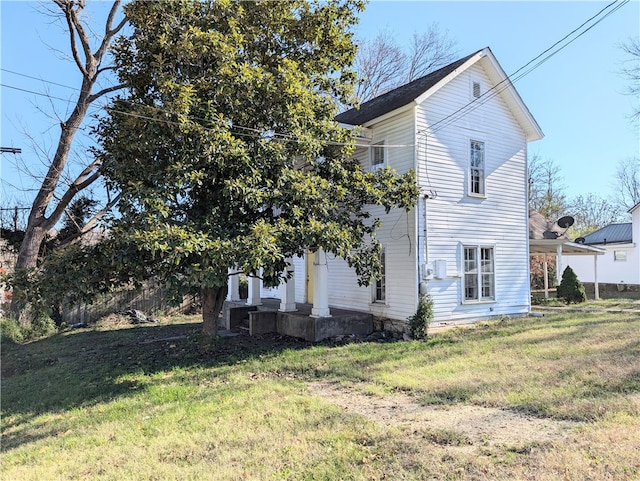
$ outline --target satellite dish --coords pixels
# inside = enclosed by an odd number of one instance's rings
[[[575,221],[573,217],[569,216],[563,216],[557,221],[557,225],[561,228],[563,229],[567,229],[573,225]]]
[[[546,239],[557,239],[559,235],[557,232],[551,230],[547,230],[543,232],[543,238]]]
[[[586,243],[585,242],[585,238],[583,237],[579,237],[575,239],[575,243],[582,244]]]

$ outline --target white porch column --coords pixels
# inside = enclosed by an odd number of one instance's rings
[[[259,277],[251,276],[248,279],[248,296],[246,304],[252,306],[261,305],[261,280]]]
[[[281,281],[280,288],[280,293],[281,301],[279,311],[284,312],[288,312],[297,311],[295,300],[295,268],[292,259],[287,259],[288,265],[285,273],[291,276]]]
[[[598,276],[597,263],[598,255],[594,255],[594,294],[595,300],[599,300],[599,289]]]
[[[311,317],[331,317],[328,302],[328,270],[326,254],[321,248],[315,254],[313,286],[313,306],[311,314]]]
[[[239,275],[237,269],[228,268],[229,275],[227,301],[240,301],[239,286]]]
[[[562,270],[563,272],[562,266],[563,262],[562,261],[562,246],[563,245],[559,244],[556,249],[557,253],[556,272],[556,286],[559,286],[561,282],[562,276]]]

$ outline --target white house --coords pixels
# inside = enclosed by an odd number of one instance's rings
[[[626,286],[640,286],[640,247],[638,243],[640,239],[640,202],[630,210],[632,217],[632,223],[616,223],[608,225],[585,236],[580,241],[585,245],[598,247],[604,250],[605,254],[598,259],[598,279],[601,284],[614,284],[622,289]],[[590,260],[582,257],[575,257],[568,262],[581,281],[587,283],[594,283],[594,275]]]
[[[422,194],[416,206],[410,213],[398,209],[386,214],[382,208],[372,208],[372,214],[383,222],[377,236],[383,245],[384,278],[369,287],[359,287],[355,274],[344,261],[318,252],[291,261],[295,271],[294,280],[289,282],[289,300],[283,299],[282,308],[294,297],[296,303],[313,303],[313,316],[330,316],[332,308],[343,308],[367,312],[384,319],[403,321],[415,313],[420,293],[430,293],[434,306],[434,322],[471,322],[496,316],[522,315],[530,312],[527,176],[527,144],[544,136],[540,128],[489,48],[484,48],[434,72],[362,104],[359,108],[339,114],[336,119],[343,124],[362,128],[355,155],[366,171],[388,166],[402,173],[415,169]],[[281,291],[262,292],[263,296],[283,297]]]

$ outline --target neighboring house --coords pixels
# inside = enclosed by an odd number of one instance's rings
[[[597,272],[598,257],[605,253],[597,247],[572,242],[566,234],[567,229],[573,224],[574,220],[571,216],[564,216],[555,221],[548,220],[541,213],[529,208],[529,248],[533,264],[531,268],[532,284],[538,284],[537,289],[541,287],[538,283],[542,283],[545,298],[549,298],[550,276],[549,260],[552,260],[551,266],[555,272],[555,280],[551,280],[551,288],[560,284],[567,259],[577,256],[584,260],[588,259],[592,276],[595,280],[593,288],[593,297],[599,299]],[[542,272],[538,269],[542,261]]]
[[[398,208],[385,215],[383,208],[371,207],[373,217],[381,218],[382,226],[377,235],[383,246],[384,277],[367,288],[358,286],[356,275],[343,260],[317,253],[293,260],[295,275],[288,296],[294,296],[295,302],[314,303],[313,315],[319,317],[330,315],[330,306],[367,312],[379,318],[404,321],[416,311],[420,293],[430,293],[434,307],[434,322],[467,322],[499,316],[524,315],[530,311],[527,176],[527,144],[544,136],[540,128],[489,48],[485,48],[432,73],[389,92],[337,116],[337,122],[361,128],[355,155],[365,170],[372,171],[388,166],[402,173],[415,169],[422,193],[415,208],[409,214]],[[283,288],[279,291],[262,291],[262,296],[282,297]]]
[[[585,245],[598,247],[604,250],[605,254],[598,259],[597,271],[598,281],[603,284],[613,284],[617,289],[624,290],[629,286],[640,286],[640,247],[638,243],[640,239],[640,202],[630,210],[632,217],[632,223],[617,223],[608,225],[585,236],[579,241]],[[581,281],[585,283],[594,283],[594,274],[592,264],[588,259],[577,257],[571,259],[569,263]]]

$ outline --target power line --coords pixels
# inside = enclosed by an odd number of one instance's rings
[[[23,77],[31,79],[40,81],[44,83],[48,83],[48,84],[62,87],[77,91],[81,90],[77,87],[73,87],[48,80],[29,75],[22,73],[3,68],[0,68],[0,70],[9,73]]]
[[[590,18],[504,79],[489,89],[479,97],[473,100],[449,115],[429,126],[429,130],[434,133],[450,125],[501,93],[508,87],[533,71],[590,30],[610,15],[627,4],[631,0],[615,0]],[[303,141],[299,137],[270,130],[262,130],[250,127],[231,124],[229,128],[250,131],[254,135],[237,133],[237,135],[246,136],[254,138],[266,138],[270,136],[278,140],[284,140],[296,142]],[[156,122],[162,122],[179,126],[178,122],[146,116],[105,107],[109,111],[133,117]],[[70,100],[5,84],[0,84],[1,86],[70,103]],[[25,74],[2,68],[3,71],[55,85],[75,90],[79,89],[62,84],[42,79]],[[582,32],[554,51],[552,50],[592,21],[600,16],[614,5],[616,6]],[[193,116],[185,116],[187,119],[200,122],[212,122],[209,120]],[[174,113],[156,106],[144,106],[163,113],[172,114]],[[343,142],[323,141],[327,145],[351,145]],[[385,145],[385,147],[413,147],[413,144],[400,144],[398,145]],[[519,75],[517,74],[539,59],[541,60],[530,68]],[[350,144],[359,147],[368,147],[368,144]],[[135,106],[133,102],[126,99],[120,100]],[[547,52],[549,55],[541,59]]]
[[[615,0],[609,4],[558,41],[528,62],[513,73],[492,87],[479,97],[471,101],[451,114],[447,116],[435,123],[430,125],[429,129],[434,133],[450,125],[496,96],[506,89],[512,84],[516,82],[533,71],[597,25],[609,16],[627,4],[631,0],[624,0],[619,4],[619,0]],[[617,5],[612,10],[608,12],[587,28],[556,50],[552,52],[530,68],[521,74],[516,76],[517,74],[570,37],[581,29],[590,22],[598,17],[604,12],[614,5]]]
[[[47,94],[26,89],[9,85],[8,84],[0,83],[0,86],[28,93],[45,97],[52,99],[60,100],[69,103],[73,102],[71,101],[73,100],[65,99]]]

